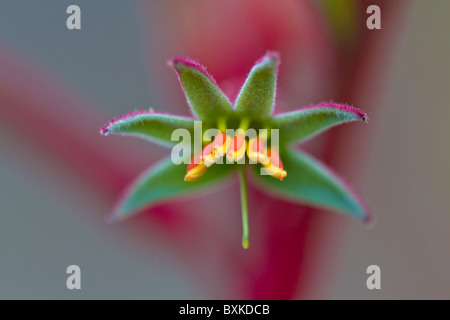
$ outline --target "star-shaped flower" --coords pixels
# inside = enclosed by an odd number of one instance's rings
[[[177,73],[194,117],[190,118],[170,115],[148,111],[133,112],[112,120],[100,130],[103,135],[116,134],[136,136],[171,147],[179,143],[171,139],[175,129],[185,129],[198,143],[202,143],[203,151],[183,156],[193,159],[189,165],[174,164],[171,156],[152,167],[133,182],[118,202],[110,216],[112,220],[120,220],[156,203],[204,189],[221,182],[236,170],[240,176],[243,231],[242,246],[248,248],[247,174],[245,168],[251,166],[256,185],[281,198],[352,215],[365,221],[369,220],[371,216],[366,204],[337,176],[311,156],[291,148],[294,143],[304,141],[333,126],[352,121],[367,121],[367,115],[359,110],[346,104],[322,103],[287,113],[273,115],[279,59],[277,52],[267,52],[252,68],[233,106],[206,69],[197,62],[188,58],[175,58],[168,63]],[[211,141],[202,141],[203,133],[210,128],[217,128],[218,132]],[[279,143],[271,142],[270,132],[279,132]],[[195,132],[195,122],[200,120],[202,125],[201,135]],[[249,138],[244,133],[253,129],[261,134]],[[269,129],[265,133],[259,129]]]

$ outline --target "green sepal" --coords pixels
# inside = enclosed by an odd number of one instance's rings
[[[353,121],[368,121],[367,114],[353,107],[344,104],[330,103],[321,103],[321,104],[275,116],[270,121],[271,127],[279,129],[280,139],[283,143],[290,143],[299,142],[312,137],[333,126]]]
[[[263,119],[269,117],[273,110],[276,92],[277,72],[279,61],[278,53],[273,52],[269,52],[258,61],[257,61],[247,78],[236,100],[235,109],[239,114],[255,119]]]
[[[256,172],[257,185],[264,188],[268,192],[282,198],[312,206],[348,214],[355,217],[366,221],[370,220],[371,216],[364,201],[347,185],[330,170],[313,158],[301,152],[290,150],[281,152],[281,157],[287,176],[281,181],[270,176],[260,174],[260,166],[252,166]]]
[[[150,206],[179,197],[188,195],[208,188],[208,190],[228,176],[234,166],[224,165],[216,165],[209,168],[204,175],[199,180],[192,182],[187,182],[183,180],[186,173],[186,164],[177,165],[173,164],[172,159],[168,157],[150,168],[139,176],[125,191],[108,218],[113,222],[127,218]]]
[[[100,133],[106,136],[112,134],[136,136],[147,140],[167,146],[172,146],[180,142],[171,140],[172,134],[176,129],[184,129],[188,130],[190,135],[193,136],[194,126],[194,119],[183,117],[157,113],[149,111],[139,111],[137,112],[133,112],[115,119],[106,124],[101,130]]]
[[[219,88],[215,81],[202,65],[192,59],[186,58],[175,58],[168,62],[177,73],[188,103],[194,115],[203,120],[215,120],[220,117],[225,117],[231,114],[233,111],[232,105],[228,99]]]

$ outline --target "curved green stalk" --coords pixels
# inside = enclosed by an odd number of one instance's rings
[[[245,249],[247,249],[249,245],[249,239],[248,232],[249,234],[248,219],[248,210],[247,187],[247,182],[245,172],[245,165],[239,165],[240,189],[241,200],[242,222],[243,226],[242,247]]]

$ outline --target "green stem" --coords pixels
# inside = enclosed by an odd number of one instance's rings
[[[248,232],[249,234],[248,219],[248,211],[247,188],[247,182],[245,172],[245,165],[239,165],[240,189],[241,200],[242,220],[243,228],[242,245],[244,249],[247,249],[249,245],[249,239]]]

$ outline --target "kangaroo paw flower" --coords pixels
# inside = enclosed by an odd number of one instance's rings
[[[194,118],[188,118],[145,111],[135,112],[113,120],[105,125],[101,131],[103,135],[118,134],[136,136],[169,146],[174,145],[172,134],[175,129],[181,129],[196,137],[196,118],[212,129],[214,123],[218,124],[217,133],[212,142],[205,144],[202,151],[195,150],[191,163],[187,166],[184,180],[191,183],[183,183],[182,178],[185,168],[167,160],[144,174],[129,188],[116,209],[113,216],[118,219],[124,218],[147,206],[170,197],[208,188],[212,182],[216,183],[233,171],[239,171],[240,181],[243,232],[242,246],[248,249],[249,239],[246,164],[247,157],[256,172],[257,187],[262,186],[264,191],[286,199],[349,214],[367,222],[371,216],[368,208],[352,189],[328,169],[313,158],[292,149],[291,145],[311,138],[331,127],[345,123],[360,121],[367,122],[368,115],[350,105],[332,102],[324,102],[291,112],[273,115],[276,93],[277,75],[280,62],[278,53],[268,52],[252,68],[233,106],[204,67],[194,60],[187,58],[175,58],[168,63],[176,71]],[[277,129],[280,137],[274,141],[261,131],[258,136],[247,136],[248,129],[257,130],[262,129]],[[229,129],[235,130],[233,135],[224,133]],[[280,157],[290,173],[288,177]],[[188,160],[192,153],[190,148],[186,154]]]

